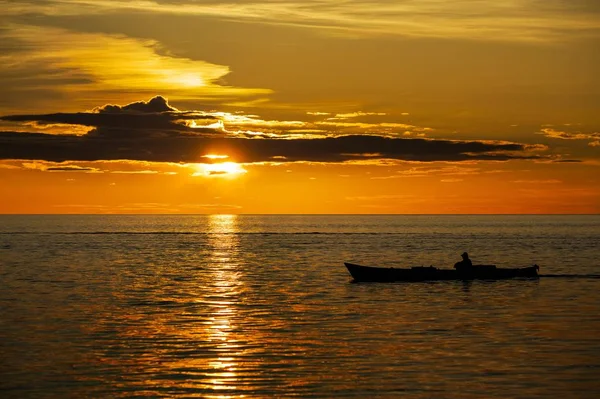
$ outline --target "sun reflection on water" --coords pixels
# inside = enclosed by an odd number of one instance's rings
[[[217,391],[229,391],[236,390],[238,378],[236,371],[238,367],[237,359],[240,347],[236,342],[233,332],[236,327],[237,310],[234,305],[238,302],[242,283],[239,278],[239,266],[237,259],[239,245],[237,221],[237,215],[210,215],[208,224],[209,228],[209,236],[208,240],[211,250],[209,267],[211,286],[211,292],[209,305],[210,317],[210,323],[207,329],[208,339],[215,344],[215,350],[216,358],[209,362],[210,371],[206,373],[210,389]],[[228,398],[233,396],[215,391],[215,394],[206,396],[213,398]]]

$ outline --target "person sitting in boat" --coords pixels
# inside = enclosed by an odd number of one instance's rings
[[[459,270],[463,270],[468,269],[473,267],[472,263],[467,252],[465,252],[460,256],[463,258],[462,261],[457,262],[454,266],[455,269]]]

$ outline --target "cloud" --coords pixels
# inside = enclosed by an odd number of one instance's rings
[[[538,134],[541,134],[549,138],[565,140],[588,140],[588,146],[592,147],[596,147],[600,146],[600,132],[588,132],[559,130],[554,129],[551,125],[543,125],[548,126],[542,129]],[[575,160],[561,160],[558,162],[578,162]],[[566,123],[564,126],[568,128],[572,125]]]
[[[121,174],[157,174],[160,172],[153,170],[136,170],[134,171],[113,171],[110,173]]]
[[[561,131],[548,127],[542,129],[540,134],[542,134],[547,137],[552,138],[567,140],[600,140],[600,132],[595,132],[585,133],[578,131],[573,132]],[[589,144],[593,146],[592,142]]]
[[[36,170],[44,172],[73,172],[94,173],[117,174],[152,174],[173,175],[182,174],[193,175],[202,164],[190,164],[140,161],[118,160],[88,161],[72,161],[58,162],[39,160],[18,160],[13,159],[0,161],[0,168],[7,169],[21,169]]]
[[[572,159],[555,159],[557,160],[553,160],[550,162],[557,163],[580,163],[584,162],[582,160]]]
[[[461,182],[465,179],[452,178],[450,179],[441,179],[440,182],[445,183],[454,183]]]
[[[130,112],[153,113],[174,112],[178,112],[179,110],[169,105],[167,100],[161,96],[156,96],[148,101],[139,101],[128,104],[124,106],[109,104],[94,109],[99,113],[115,113]]]
[[[210,101],[257,100],[271,93],[269,89],[236,87],[227,84],[226,78],[232,70],[227,66],[176,56],[165,50],[157,40],[128,38],[122,35],[77,32],[45,26],[26,25],[8,22],[3,25],[7,28],[0,29],[0,42],[2,46],[0,53],[0,62],[7,67],[0,70],[0,80],[3,84],[3,97],[11,97],[10,105],[28,100],[29,105],[47,109],[49,102],[59,98],[73,101],[80,93],[86,93],[86,98],[98,98],[106,100],[118,96],[128,101],[158,90],[174,98],[190,100]],[[89,100],[77,97],[78,103],[88,105]],[[31,4],[29,14],[35,10],[35,5]],[[4,2],[0,2],[0,8],[5,12]],[[60,4],[52,4],[59,8]]]
[[[438,140],[421,138],[391,137],[374,133],[369,134],[323,135],[317,137],[264,135],[241,135],[237,132],[209,128],[199,129],[191,127],[187,122],[201,120],[223,120],[232,115],[214,112],[210,114],[199,111],[182,111],[170,106],[164,97],[158,96],[146,102],[136,102],[124,106],[112,105],[97,108],[90,112],[76,113],[59,113],[43,115],[17,115],[0,117],[4,120],[43,123],[65,123],[95,127],[86,135],[67,134],[27,133],[9,131],[0,132],[0,159],[46,160],[56,162],[75,161],[126,160],[138,161],[188,163],[205,162],[203,156],[210,154],[228,155],[231,161],[241,163],[273,162],[339,162],[372,160],[399,160],[423,162],[444,161],[538,159],[542,156],[530,154],[531,147],[524,144],[505,142],[483,141]],[[296,127],[296,121],[282,121],[281,126]],[[219,160],[210,160],[205,163],[215,163]]]
[[[399,195],[384,195],[362,196],[353,196],[345,197],[345,200],[350,201],[361,201],[384,200],[403,200],[410,199],[418,197],[411,194],[401,194]]]
[[[115,213],[119,214],[126,213],[146,213],[150,212],[171,213],[188,213],[202,211],[211,213],[216,210],[224,211],[227,210],[233,211],[242,209],[243,207],[235,204],[217,203],[192,204],[188,203],[165,203],[150,202],[146,203],[127,203],[116,205],[88,204],[68,204],[54,205],[54,207],[59,208],[64,212],[80,213],[83,211],[97,213]]]
[[[515,153],[526,150],[523,144],[492,144],[473,141],[461,141],[391,138],[377,136],[359,135],[314,139],[266,139],[199,137],[150,137],[134,140],[104,137],[56,135],[24,133],[0,132],[0,159],[40,159],[58,162],[70,160],[89,161],[118,159],[139,160],[157,162],[200,162],[202,154],[217,152],[228,154],[233,161],[242,163],[265,162],[284,157],[286,162],[306,161],[319,162],[340,162],[365,159],[395,159],[427,162],[432,161],[501,160],[518,159],[536,159],[540,156]]]
[[[159,131],[166,135],[175,130],[179,134],[187,132],[196,134],[202,132],[207,133],[219,131],[209,125],[203,126],[198,124],[197,121],[203,121],[213,122],[218,120],[217,116],[207,114],[199,112],[182,112],[169,105],[167,99],[161,96],[157,96],[147,101],[139,101],[122,106],[110,104],[95,108],[92,112],[69,113],[61,113],[34,115],[10,115],[0,117],[3,121],[20,122],[29,122],[33,128],[39,125],[60,126],[78,125],[82,126],[95,127],[96,129],[87,132],[87,136],[99,136],[120,135],[129,136],[137,134],[148,135],[148,131]],[[189,125],[192,120],[194,127]],[[81,131],[76,134],[81,135]]]
[[[34,170],[53,172],[73,172],[96,173],[102,173],[101,169],[91,167],[69,164],[52,163],[40,161],[36,161],[32,162],[23,162],[21,165],[22,168]]]
[[[536,180],[516,180],[512,181],[512,183],[525,184],[558,184],[563,182],[561,180],[553,179],[545,179],[541,180],[540,179]]]
[[[88,173],[97,171],[97,169],[93,168],[86,168],[74,166],[65,166],[63,167],[52,167],[45,169],[48,171],[57,171],[78,172],[88,172]]]
[[[392,175],[378,176],[370,177],[374,180],[382,180],[402,178],[424,177],[432,175],[441,176],[459,176],[474,175],[486,173],[498,173],[498,170],[485,170],[475,167],[468,167],[456,165],[447,166],[439,167],[419,166],[397,171]],[[449,182],[462,181],[462,179],[455,178],[457,179],[449,179],[441,180],[444,182]]]
[[[532,41],[559,41],[568,38],[597,35],[597,4],[590,0],[558,0],[542,2],[535,0],[524,0],[499,3],[475,0],[464,0],[451,2],[444,0],[412,1],[342,1],[334,0],[278,1],[213,1],[177,0],[164,1],[92,0],[51,0],[39,3],[11,2],[4,5],[3,13],[9,16],[25,15],[33,13],[48,15],[85,15],[112,12],[140,12],[167,15],[193,15],[232,21],[291,26],[302,29],[308,29],[326,34],[356,37],[392,36],[458,38],[473,40]]]
[[[329,120],[354,118],[364,116],[383,116],[387,115],[386,113],[378,112],[369,112],[357,111],[359,112],[343,113],[339,113],[334,116],[335,117],[328,118]]]
[[[380,135],[398,136],[397,130],[403,130],[401,134],[421,136],[433,129],[408,124],[383,122],[379,123],[327,121],[273,120],[265,120],[256,115],[216,111],[209,112],[197,111],[182,111],[170,105],[164,96],[157,96],[147,101],[138,101],[125,105],[106,104],[86,112],[1,116],[0,120],[15,132],[23,131],[59,134],[68,132],[79,135],[106,136],[129,136],[146,135],[151,130],[153,135],[194,134],[204,134],[228,132],[249,137],[274,137],[283,138],[284,134],[290,138],[307,137],[322,137],[329,132],[339,133],[343,131],[370,133],[375,132]],[[374,113],[357,112],[345,114],[353,117],[368,116]],[[25,126],[15,126],[16,122],[25,123]]]

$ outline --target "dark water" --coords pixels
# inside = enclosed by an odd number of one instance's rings
[[[466,249],[475,263],[512,267],[539,264],[542,274],[600,275],[600,216],[213,216],[0,216],[0,398],[126,397],[229,398],[289,397],[532,398],[595,398],[600,396],[600,278],[543,278],[533,281],[352,284],[342,261],[387,266],[435,265],[449,268]]]

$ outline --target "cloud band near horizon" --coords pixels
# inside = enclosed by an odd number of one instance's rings
[[[242,132],[231,133],[226,131],[207,127],[193,129],[181,121],[189,120],[222,120],[222,116],[196,111],[180,111],[170,106],[165,98],[158,96],[147,102],[138,102],[123,106],[111,105],[100,107],[92,112],[5,116],[0,118],[5,121],[50,124],[73,124],[93,127],[91,131],[83,135],[68,134],[28,133],[9,131],[0,132],[0,159],[42,160],[55,162],[76,161],[124,160],[162,162],[206,163],[205,154],[220,154],[229,156],[228,161],[243,163],[274,162],[324,162],[371,161],[387,159],[418,162],[484,160],[537,159],[542,157],[528,152],[536,146],[496,141],[468,141],[421,138],[392,137],[374,134],[357,134],[310,137],[299,135],[247,135]]]

